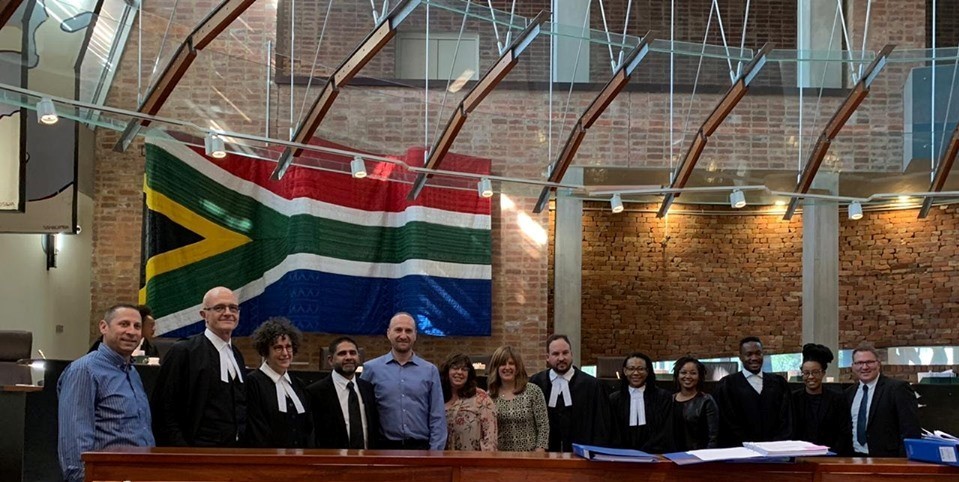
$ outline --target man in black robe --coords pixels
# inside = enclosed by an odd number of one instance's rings
[[[782,376],[762,371],[763,363],[763,349],[761,340],[756,337],[746,337],[740,341],[740,359],[743,365],[743,370],[726,376],[719,383],[713,395],[719,405],[721,420],[720,444],[725,447],[734,447],[741,446],[743,442],[756,442],[788,440],[792,433],[792,412],[790,402],[790,392],[787,382]]]
[[[532,376],[529,381],[540,387],[546,399],[550,430],[549,451],[570,452],[574,443],[603,446],[611,445],[611,419],[607,391],[597,379],[573,367],[570,341],[565,335],[553,334],[547,340],[547,364],[550,368]]]
[[[246,391],[244,386],[245,364],[241,353],[231,342],[231,336],[238,323],[239,307],[237,299],[231,290],[217,286],[206,293],[200,313],[205,322],[206,331],[175,343],[164,358],[151,399],[154,431],[158,446],[192,446],[225,447],[237,446],[240,435],[244,433],[246,416]]]

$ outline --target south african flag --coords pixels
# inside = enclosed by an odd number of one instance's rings
[[[356,180],[350,174],[293,166],[281,181],[269,180],[276,163],[232,154],[223,159],[206,158],[201,150],[172,139],[151,138],[146,144],[145,201],[141,302],[151,305],[157,319],[157,333],[166,336],[185,336],[203,331],[200,314],[203,293],[213,287],[223,285],[235,291],[241,302],[241,322],[234,335],[247,335],[270,316],[286,316],[303,331],[354,334],[383,334],[391,314],[405,310],[416,316],[420,333],[441,336],[479,336],[491,334],[491,243],[490,200],[477,195],[475,191],[427,187],[414,202],[405,199],[411,185],[378,175]],[[453,155],[443,166],[478,174],[489,173],[489,160]],[[423,149],[411,149],[405,156],[410,163],[422,158]],[[386,163],[369,163],[371,173],[397,167]]]

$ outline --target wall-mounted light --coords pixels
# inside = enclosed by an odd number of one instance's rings
[[[50,98],[43,97],[40,101],[37,102],[36,107],[38,122],[47,125],[52,125],[57,123],[59,118],[55,106]]]
[[[861,203],[858,201],[852,201],[848,207],[848,218],[852,220],[860,220],[863,216],[863,211]]]
[[[206,136],[204,143],[206,156],[221,159],[226,157],[225,145],[223,139],[216,135],[211,133]]]
[[[620,193],[614,193],[610,200],[611,209],[612,213],[617,214],[623,212],[624,208]]]
[[[730,201],[730,206],[737,209],[745,207],[747,205],[743,191],[736,189],[731,192],[729,197]]]
[[[351,162],[351,169],[352,177],[359,179],[367,177],[367,172],[365,166],[365,162],[363,158],[359,156],[355,156]]]
[[[46,269],[56,268],[56,257],[62,247],[62,235],[54,233],[48,233],[41,236],[41,247],[46,256]]]
[[[477,189],[478,193],[481,197],[488,198],[493,197],[493,191],[490,179],[486,178],[482,178],[477,184]]]

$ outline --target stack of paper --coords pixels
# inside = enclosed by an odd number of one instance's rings
[[[742,446],[767,457],[791,457],[818,456],[827,455],[829,451],[828,447],[818,445],[803,441],[793,441],[758,442],[745,442]]]

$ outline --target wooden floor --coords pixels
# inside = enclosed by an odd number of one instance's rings
[[[827,457],[799,459],[793,463],[769,464],[739,463],[715,463],[681,466],[666,461],[650,464],[589,461],[567,454],[394,451],[290,450],[161,448],[145,449],[130,448],[85,454],[87,481],[287,481],[398,482],[404,481],[441,482],[493,481],[498,482],[591,482],[668,481],[767,482],[775,481],[860,482],[883,480],[910,481],[959,481],[959,468],[897,459]]]

